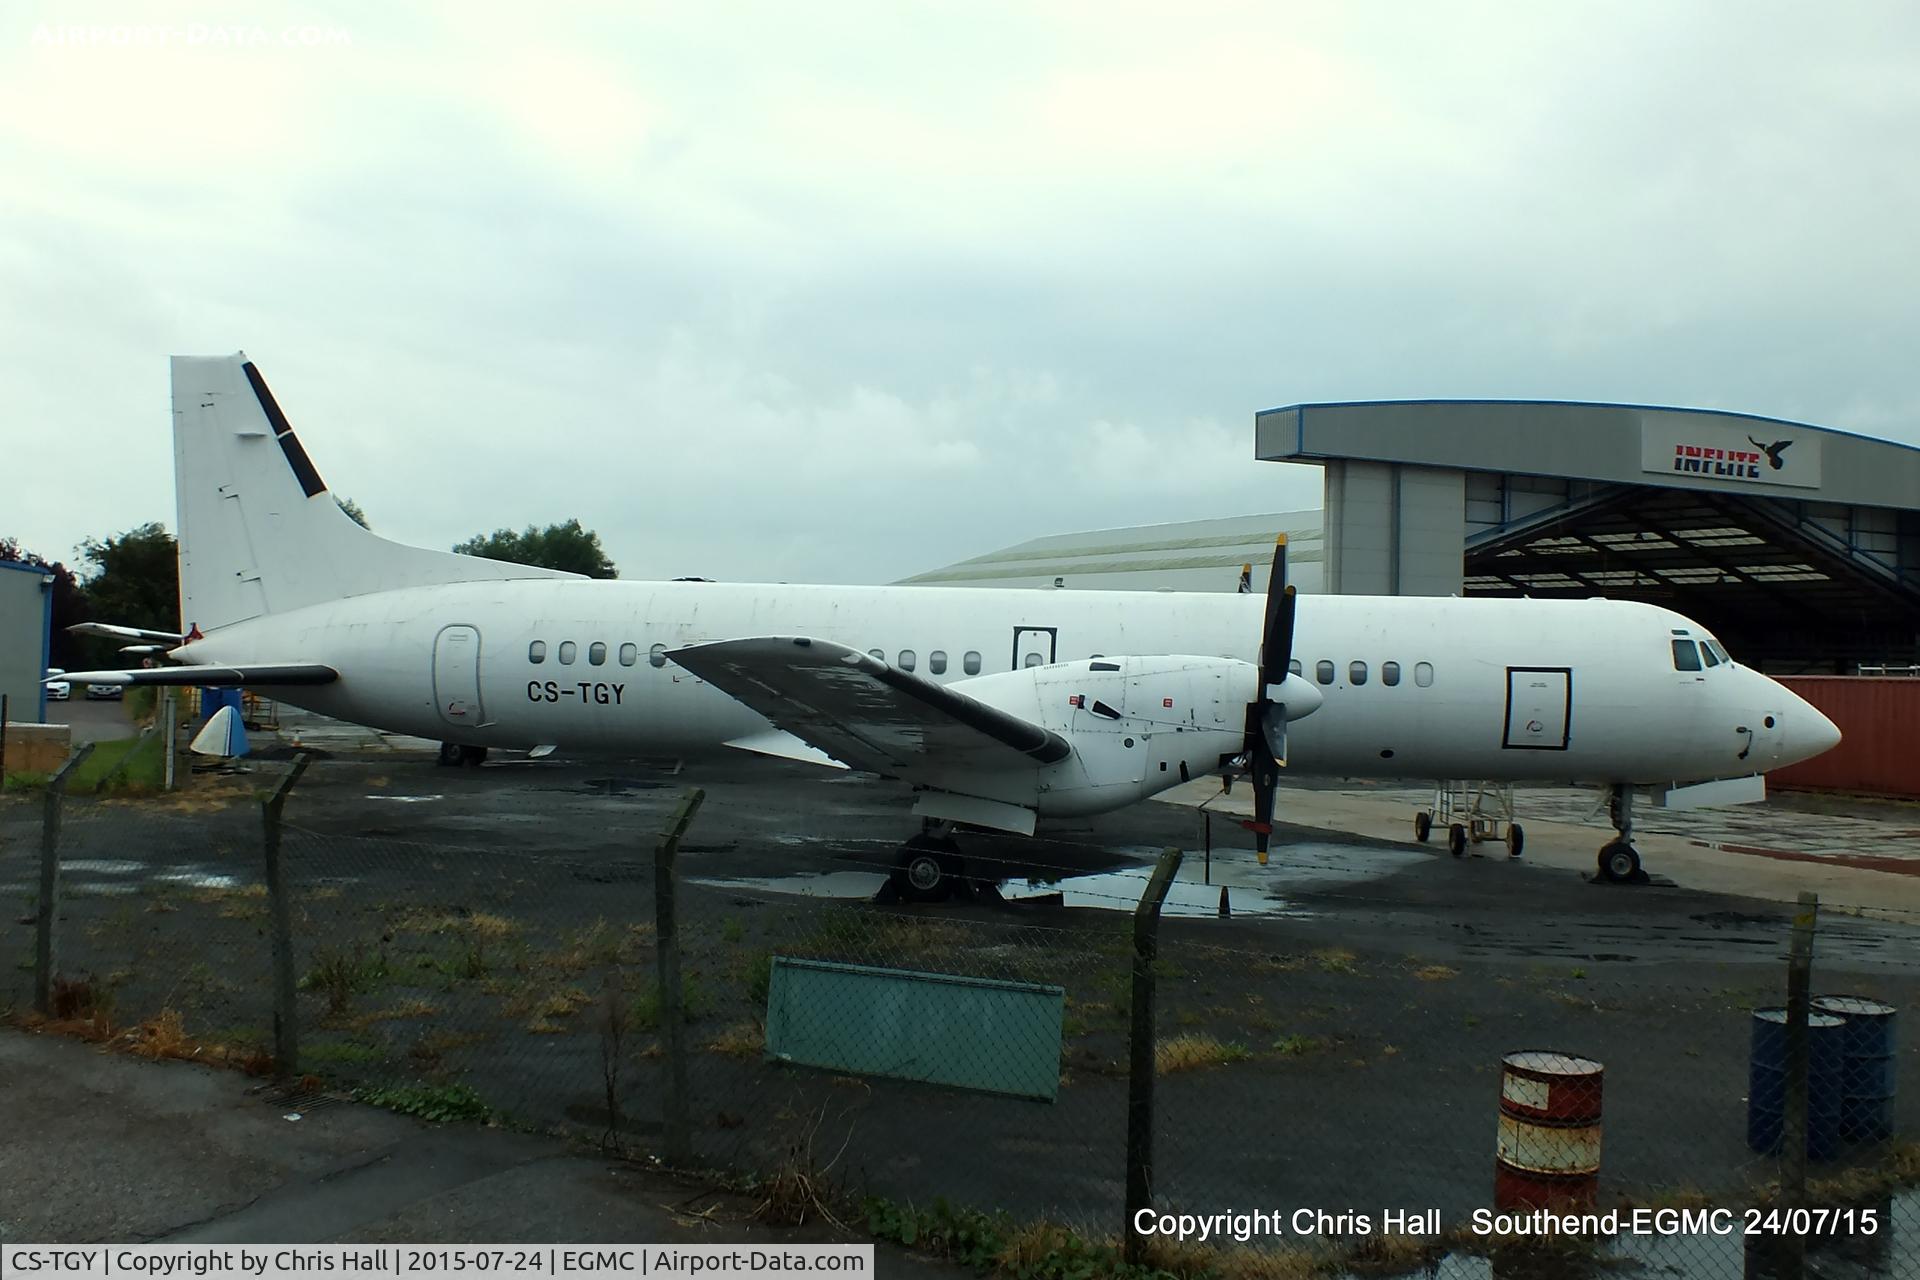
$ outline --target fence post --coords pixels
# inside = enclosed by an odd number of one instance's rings
[[[163,741],[163,791],[170,792],[175,789],[178,747],[177,736],[175,692],[171,687],[162,687],[160,691],[161,699],[161,730]]]
[[[1818,895],[1809,891],[1801,891],[1793,921],[1787,985],[1787,1011],[1782,1186],[1791,1207],[1803,1206],[1805,1198],[1809,1114],[1810,1056],[1809,1022],[1812,951],[1818,911]]]
[[[1125,1222],[1122,1231],[1124,1259],[1130,1265],[1144,1265],[1145,1237],[1133,1229],[1138,1213],[1151,1207],[1156,1056],[1155,1015],[1155,962],[1157,958],[1157,934],[1162,905],[1184,855],[1177,847],[1164,850],[1134,913],[1127,1149]]]
[[[297,752],[289,769],[262,803],[265,876],[269,900],[273,975],[273,1006],[274,1058],[276,1075],[282,1079],[297,1074],[299,1054],[295,963],[291,937],[290,904],[281,855],[282,814],[286,798],[312,760],[310,752]]]
[[[49,781],[44,803],[40,879],[37,908],[35,956],[35,1008],[42,1015],[51,1016],[52,984],[57,957],[56,934],[59,903],[59,847],[64,792],[73,772],[93,752],[94,744],[88,742],[75,750]]]
[[[10,719],[9,711],[10,705],[10,696],[0,692],[0,793],[5,791],[5,765],[6,749]]]
[[[666,1161],[670,1166],[683,1167],[692,1161],[685,1035],[683,1020],[676,901],[676,861],[679,844],[704,799],[704,791],[696,788],[686,794],[658,841],[655,853],[655,900],[660,1021],[667,1060],[667,1084],[663,1092],[663,1131]]]

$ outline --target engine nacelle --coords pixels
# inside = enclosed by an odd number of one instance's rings
[[[1018,800],[1046,816],[1079,816],[1117,809],[1195,777],[1217,772],[1222,759],[1240,753],[1244,744],[1246,708],[1256,695],[1258,673],[1253,665],[1237,659],[1182,655],[1157,655],[1149,657],[1112,657],[1045,665],[958,682],[955,689],[1059,733],[1074,749],[1066,760],[1038,767],[1030,781],[1034,792]]]

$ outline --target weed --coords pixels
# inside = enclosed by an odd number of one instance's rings
[[[1283,1057],[1301,1057],[1316,1053],[1328,1047],[1328,1042],[1320,1037],[1295,1033],[1277,1039],[1273,1044],[1273,1051]]]
[[[763,1054],[765,1046],[764,1034],[758,1024],[751,1022],[742,1022],[729,1027],[721,1032],[706,1046],[710,1051],[746,1059],[758,1058]]]
[[[1356,956],[1352,951],[1342,948],[1326,948],[1312,952],[1313,960],[1323,972],[1349,974],[1356,973]]]
[[[311,1066],[359,1066],[383,1060],[385,1053],[379,1046],[361,1041],[321,1041],[302,1045],[300,1053],[303,1064]]]
[[[1414,977],[1424,981],[1442,981],[1451,979],[1460,975],[1458,970],[1443,964],[1432,964],[1415,969]]]
[[[744,922],[738,916],[728,916],[723,920],[720,931],[722,940],[729,945],[737,945],[743,941],[746,931]]]
[[[471,1087],[462,1083],[439,1084],[414,1083],[360,1088],[353,1091],[355,1100],[434,1122],[445,1122],[458,1120],[484,1122],[496,1115],[494,1109]]]
[[[1184,1035],[1160,1042],[1155,1048],[1155,1074],[1166,1075],[1243,1061],[1252,1056],[1247,1046],[1234,1042],[1222,1042],[1207,1035]]]
[[[370,952],[364,943],[356,942],[351,950],[322,947],[316,948],[314,965],[299,983],[300,989],[321,992],[327,996],[329,1013],[342,1014],[350,1006],[353,995],[374,990],[391,976],[391,968],[384,950]]]

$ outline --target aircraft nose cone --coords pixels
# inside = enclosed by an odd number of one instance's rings
[[[1843,734],[1830,718],[1798,695],[1790,693],[1783,746],[1789,761],[1796,762],[1810,759],[1838,746]]]

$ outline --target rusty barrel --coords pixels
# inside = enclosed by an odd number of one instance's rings
[[[1825,995],[1812,1000],[1812,1011],[1843,1019],[1842,1043],[1840,1135],[1845,1144],[1860,1144],[1891,1138],[1893,1131],[1893,1104],[1897,1080],[1895,1030],[1896,1010],[1892,1005],[1857,995]]]
[[[1528,1050],[1509,1053],[1503,1060],[1495,1175],[1495,1205],[1496,1209],[1543,1208],[1563,1212],[1594,1207],[1600,1167],[1603,1065],[1591,1059],[1556,1051]]]

